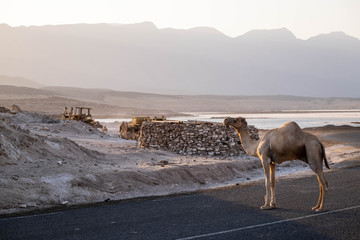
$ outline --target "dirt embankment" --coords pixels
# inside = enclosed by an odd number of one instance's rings
[[[105,133],[81,122],[56,120],[37,114],[25,112],[15,114],[7,113],[0,113],[0,189],[0,214],[14,211],[41,208],[62,205],[72,205],[138,197],[167,194],[195,190],[201,188],[206,188],[215,183],[221,183],[238,178],[251,178],[253,173],[240,175],[241,172],[245,172],[249,169],[259,169],[260,164],[257,160],[244,156],[233,159],[186,157],[163,151],[139,149],[136,142],[121,139],[115,132]],[[235,160],[242,160],[241,164]]]
[[[263,178],[263,171],[259,160],[245,155],[234,157],[206,157],[182,156],[172,153],[158,150],[138,149],[137,142],[120,139],[115,128],[105,133],[80,122],[55,120],[43,115],[26,112],[20,112],[16,114],[6,113],[0,113],[0,214],[39,209],[56,206],[91,203],[145,196],[161,195],[209,188],[230,183],[234,184]],[[331,144],[327,145],[327,152],[333,164],[337,162],[352,158],[359,158],[360,152],[358,147],[350,146],[339,142]],[[278,175],[309,169],[301,162],[285,163],[277,167]],[[327,141],[337,136],[327,130],[319,130],[318,135]],[[338,146],[350,147],[347,156],[337,150]]]

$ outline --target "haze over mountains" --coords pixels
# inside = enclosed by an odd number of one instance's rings
[[[5,24],[0,24],[0,75],[17,76],[29,79],[46,86],[67,86],[91,88],[105,88],[114,90],[176,94],[256,95],[289,95],[323,97],[360,97],[360,40],[339,32],[319,35],[306,40],[297,39],[288,29],[264,30],[254,30],[235,38],[231,38],[214,29],[201,27],[187,30],[171,29],[157,29],[154,24],[146,22],[137,24],[84,24],[49,26],[11,27]]]

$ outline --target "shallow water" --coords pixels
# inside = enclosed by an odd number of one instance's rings
[[[321,112],[315,111],[313,112],[295,112],[273,113],[267,113],[245,114],[238,113],[230,114],[222,114],[202,113],[194,114],[194,117],[177,118],[177,120],[197,120],[202,121],[221,122],[227,117],[238,117],[240,116],[246,118],[249,125],[253,125],[260,129],[269,129],[281,127],[285,123],[290,121],[294,121],[298,123],[302,128],[311,127],[315,127],[327,125],[345,125],[360,126],[360,125],[353,122],[360,122],[360,111],[347,111]]]
[[[185,113],[193,116],[168,118],[168,120],[188,121],[188,120],[195,121],[221,122],[227,117],[238,117],[240,116],[246,118],[249,125],[253,125],[260,129],[269,129],[281,127],[285,123],[291,121],[297,122],[301,128],[316,127],[327,125],[333,125],[337,126],[341,125],[360,126],[360,124],[354,122],[360,122],[360,110],[345,110],[343,111],[315,111],[293,112],[271,113],[258,113],[250,114],[234,113],[230,114],[216,113],[200,113],[189,112]],[[128,121],[132,119],[96,119],[99,121],[105,123]]]

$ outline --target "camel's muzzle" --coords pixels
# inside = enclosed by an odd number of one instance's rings
[[[224,120],[222,124],[225,126],[229,126],[231,120],[227,118],[225,119]]]

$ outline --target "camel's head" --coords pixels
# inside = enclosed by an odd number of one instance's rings
[[[237,129],[241,129],[242,127],[247,126],[247,122],[246,122],[245,118],[240,117],[236,118],[227,117],[223,122],[223,125],[227,126],[231,126]]]

